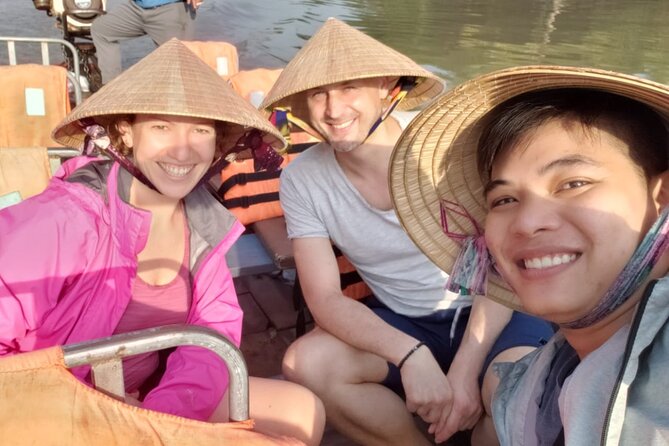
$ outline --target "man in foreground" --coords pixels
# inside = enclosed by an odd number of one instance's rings
[[[410,126],[414,140],[400,139],[391,163],[391,185],[398,212],[413,238],[428,232],[419,248],[438,257],[441,268],[461,278],[455,256],[459,243],[437,227],[427,228],[418,223],[439,213],[439,206],[429,210],[420,204],[409,205],[419,196],[427,202],[453,203],[466,211],[467,223],[449,209],[441,215],[450,223],[460,219],[460,232],[478,238],[494,264],[477,262],[476,268],[486,283],[489,298],[541,317],[560,327],[553,339],[515,364],[499,364],[500,384],[493,401],[493,418],[502,445],[666,445],[669,437],[669,411],[666,404],[669,376],[664,371],[669,363],[669,284],[666,277],[669,270],[669,179],[668,146],[669,87],[633,76],[585,67],[531,66],[507,69],[477,77],[425,110]],[[453,107],[469,110],[467,114],[452,115]],[[403,162],[407,157],[418,161],[410,165]],[[421,184],[410,191],[406,184]],[[433,134],[431,142],[420,137]]]

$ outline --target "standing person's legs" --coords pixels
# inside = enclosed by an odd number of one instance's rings
[[[144,31],[149,35],[156,45],[160,45],[172,38],[176,38],[180,40],[193,40],[195,25],[195,13],[191,6],[182,1],[169,4],[148,11],[145,15]]]
[[[128,0],[111,11],[95,19],[91,28],[91,34],[96,50],[99,67],[101,71],[103,84],[107,83],[122,72],[120,41],[144,35],[142,16],[143,10],[131,0]]]

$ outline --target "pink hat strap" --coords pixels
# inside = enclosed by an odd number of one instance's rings
[[[127,156],[118,151],[113,145],[104,127],[96,123],[91,118],[85,118],[80,120],[85,136],[83,147],[83,154],[87,156],[99,156],[104,153],[117,162],[126,170],[142,183],[151,189],[157,191],[155,187]]]
[[[219,172],[228,164],[230,159],[235,159],[238,153],[250,149],[252,157],[254,161],[254,170],[257,172],[263,170],[272,172],[279,170],[284,158],[274,150],[272,146],[263,140],[263,136],[261,131],[257,129],[252,129],[245,133],[237,140],[236,144],[223,155],[213,162],[208,171],[197,185],[207,182],[212,174]]]
[[[445,234],[453,240],[461,242],[461,249],[456,259],[446,285],[447,290],[465,295],[485,295],[488,273],[492,265],[492,260],[486,244],[483,232],[477,221],[458,203],[447,200],[440,200],[440,207],[441,225]],[[448,218],[449,212],[464,217],[470,221],[476,230],[476,235],[454,232],[449,229]]]
[[[260,130],[252,129],[240,137],[235,145],[223,155],[213,162],[205,175],[201,178],[196,187],[206,182],[212,174],[220,171],[229,162],[226,158],[241,151],[250,149],[254,160],[254,167],[256,171],[262,170],[277,171],[284,160],[270,145],[264,141]],[[151,189],[159,192],[156,188],[128,157],[121,153],[113,145],[104,127],[95,123],[91,118],[83,118],[81,123],[85,136],[82,153],[87,156],[100,156],[103,152],[118,163],[137,179]]]

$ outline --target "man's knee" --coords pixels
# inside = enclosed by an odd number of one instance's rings
[[[284,356],[282,366],[284,376],[288,380],[306,385],[307,387],[311,387],[318,381],[327,377],[323,376],[327,373],[327,367],[323,367],[324,363],[328,362],[328,358],[332,359],[332,341],[326,338],[331,336],[321,330],[316,329],[296,339],[288,348]]]
[[[114,18],[104,15],[102,15],[95,19],[91,25],[90,31],[92,39],[96,42],[102,42],[100,41],[108,42],[112,42],[111,34],[113,34],[108,24],[109,19],[110,20]]]
[[[387,362],[380,357],[370,353],[356,349],[320,328],[317,328],[297,339],[288,349],[283,359],[283,374],[287,379],[304,385],[316,392],[322,386],[330,387],[339,383],[372,382],[381,382],[387,374],[388,370]]]
[[[100,26],[100,21],[102,17],[98,17],[91,25],[90,31],[92,39],[95,40],[99,40],[101,37],[100,30],[101,24]]]

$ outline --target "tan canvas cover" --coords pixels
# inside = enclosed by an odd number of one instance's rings
[[[80,446],[100,445],[104,446],[151,445],[179,446],[190,445],[206,446],[239,445],[259,446],[303,444],[296,440],[270,437],[253,431],[253,421],[225,423],[206,423],[130,406],[92,389],[74,377],[63,364],[62,349],[55,347],[0,359],[0,438],[3,445],[57,445]]]
[[[50,166],[46,147],[25,147],[0,148],[0,196],[13,192],[19,192],[22,200],[42,192],[46,187],[51,175]]]
[[[0,93],[0,147],[39,147],[60,146],[51,137],[51,131],[70,111],[70,105],[67,87],[67,73],[65,68],[58,66],[48,66],[32,64],[0,67],[0,78],[2,82]]]

